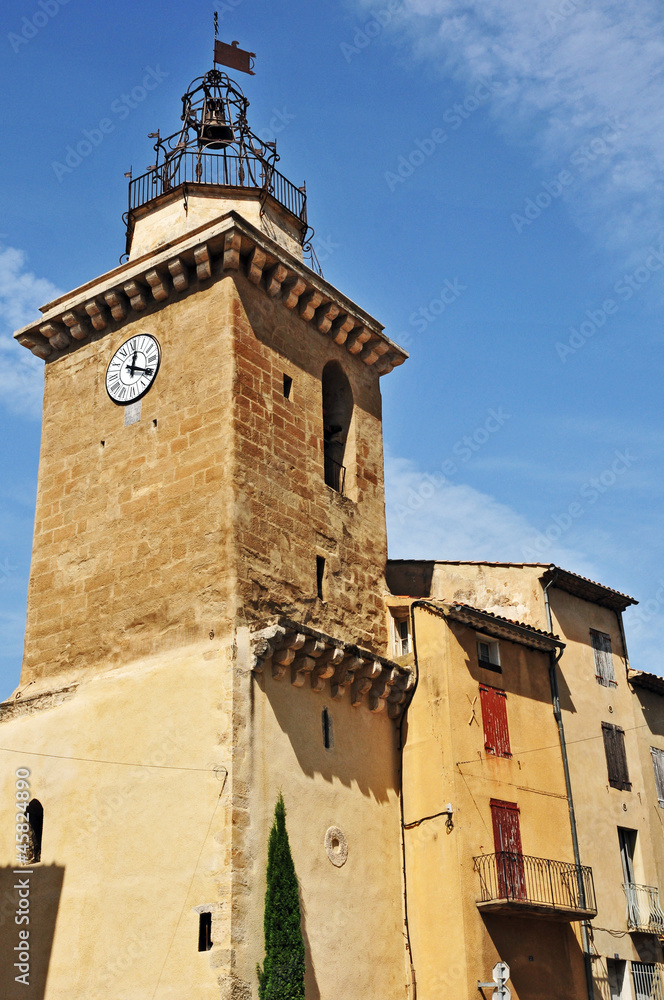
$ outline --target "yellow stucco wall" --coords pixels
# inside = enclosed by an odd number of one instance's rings
[[[475,631],[419,608],[415,610],[420,681],[408,718],[404,760],[405,825],[444,810],[448,802],[453,806],[453,829],[449,829],[443,816],[406,831],[409,908],[419,998],[429,1000],[445,995],[477,997],[477,981],[491,980],[491,969],[499,959],[510,964],[512,996],[523,1000],[586,997],[582,955],[572,927],[541,918],[480,914],[476,904],[480,896],[479,876],[473,869],[473,857],[495,853],[490,804],[491,798],[518,803],[523,854],[559,861],[573,862],[570,827],[557,729],[552,715],[548,673],[548,655],[501,640],[502,674],[478,666]],[[480,682],[506,690],[512,759],[493,757],[485,752],[479,692]]]

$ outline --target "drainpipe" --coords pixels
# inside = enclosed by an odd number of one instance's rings
[[[417,606],[426,605],[426,601],[414,601],[410,607],[410,613],[415,675],[415,682],[408,703],[404,706],[399,723],[399,745],[398,749],[400,754],[399,777],[400,824],[402,858],[404,926],[410,971],[410,1000],[416,1000],[417,994],[417,987],[409,924],[406,861],[405,834],[405,821],[403,787],[403,753],[404,749],[403,728],[408,708],[412,704],[419,682],[419,671],[414,610]]]
[[[565,650],[561,649],[557,654],[551,650],[549,671],[554,717],[557,723],[562,756],[575,864],[580,870],[581,864],[576,821],[564,727],[560,703],[557,670],[557,666]],[[594,1000],[594,986],[591,959],[590,944],[587,921],[582,921],[581,925],[584,961],[588,998]],[[548,632],[553,633],[553,625],[548,590],[555,581],[559,571],[554,567],[552,578],[543,589]],[[580,901],[584,902],[583,884],[580,877],[579,887],[580,891]]]

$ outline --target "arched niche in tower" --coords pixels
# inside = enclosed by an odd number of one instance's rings
[[[324,473],[325,483],[338,492],[348,495],[355,486],[354,403],[352,390],[347,376],[339,362],[331,361],[325,365],[322,375],[322,395],[324,454]]]
[[[35,863],[41,860],[43,822],[43,808],[38,799],[32,799],[29,803],[26,816],[29,827],[28,838],[29,836],[28,849],[28,863]]]

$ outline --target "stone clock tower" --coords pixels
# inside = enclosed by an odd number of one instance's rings
[[[130,182],[126,262],[43,307],[43,319],[15,333],[17,343],[45,362],[43,429],[23,671],[18,691],[0,710],[4,802],[14,802],[17,769],[28,770],[31,828],[27,853],[17,860],[11,804],[0,832],[5,898],[11,898],[18,862],[31,870],[31,993],[16,981],[10,956],[19,941],[13,913],[2,924],[2,995],[66,1000],[186,1000],[257,997],[256,963],[261,961],[267,837],[276,798],[282,791],[302,902],[309,999],[362,1000],[405,996],[396,728],[411,682],[410,673],[389,660],[384,574],[386,555],[379,378],[406,358],[374,319],[325,281],[302,257],[308,236],[305,193],[276,170],[276,150],[253,135],[246,119],[247,102],[237,85],[216,68],[195,82],[185,96],[182,131],[156,143],[157,165]]]

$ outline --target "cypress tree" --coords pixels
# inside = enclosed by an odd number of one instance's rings
[[[266,890],[264,916],[265,957],[262,969],[257,967],[260,1000],[305,1000],[305,951],[302,933],[298,883],[293,862],[285,820],[286,814],[283,797],[280,793],[276,804],[273,824],[269,835]]]

